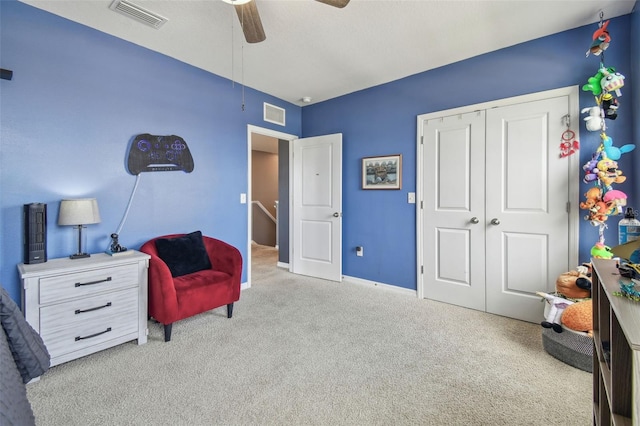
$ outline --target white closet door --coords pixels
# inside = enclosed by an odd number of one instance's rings
[[[569,225],[567,208],[569,183],[568,160],[559,156],[560,136],[565,129],[562,117],[568,114],[569,104],[568,95],[539,101],[492,109],[487,111],[486,211],[487,225],[486,237],[487,255],[486,271],[487,291],[487,312],[534,322],[540,321],[541,313],[540,297],[534,292],[553,290],[557,276],[568,269]]]
[[[535,291],[553,291],[556,277],[569,269],[569,219],[567,208],[569,197],[569,161],[559,157],[560,136],[565,129],[563,119],[569,110],[569,95],[550,98],[466,113],[433,118],[423,122],[422,185],[424,198],[422,236],[423,294],[427,298],[532,322],[540,322],[543,306]]]
[[[424,125],[424,179],[423,186],[425,195],[424,216],[423,255],[425,259],[424,281],[426,298],[432,299],[480,310],[485,310],[485,141],[485,111],[470,113],[428,120]]]

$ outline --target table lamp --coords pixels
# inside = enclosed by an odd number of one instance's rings
[[[83,252],[82,241],[82,229],[84,225],[100,223],[101,222],[97,201],[95,198],[86,198],[84,199],[64,199],[61,201],[58,221],[58,225],[68,225],[75,226],[78,231],[78,248],[77,253],[70,256],[71,259],[74,259],[90,257],[90,254]]]

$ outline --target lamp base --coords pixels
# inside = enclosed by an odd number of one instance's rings
[[[86,258],[90,257],[90,254],[86,253],[77,253],[70,256],[70,259],[75,259]]]

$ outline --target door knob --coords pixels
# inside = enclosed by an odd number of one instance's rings
[[[333,215],[333,217],[340,217],[340,213],[338,212],[334,212]]]
[[[491,224],[494,225],[498,225],[500,224],[500,220],[496,218],[495,218],[491,220]]]
[[[476,217],[472,217],[470,220],[470,221],[472,224],[476,224],[479,223],[479,219]]]

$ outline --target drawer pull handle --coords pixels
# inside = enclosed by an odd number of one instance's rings
[[[101,283],[106,282],[108,282],[112,280],[112,277],[107,277],[106,279],[89,282],[85,283],[81,283],[79,282],[75,283],[75,287],[78,287],[88,285],[92,285]]]
[[[91,335],[85,336],[79,336],[75,337],[75,341],[83,340],[85,339],[89,339],[106,333],[111,331],[112,329],[113,328],[109,327],[107,329],[101,332],[96,333]]]
[[[79,310],[75,310],[75,314],[77,314],[89,312],[101,309],[112,306],[112,304],[113,303],[109,302],[108,303],[102,306],[100,306],[83,310],[77,309]]]

